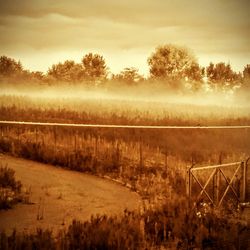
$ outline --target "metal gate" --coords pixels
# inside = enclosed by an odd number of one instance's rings
[[[195,167],[194,165],[187,170],[186,185],[186,193],[190,203],[191,199],[193,199],[195,204],[198,204],[203,199],[207,201],[216,207],[220,207],[225,199],[230,193],[230,199],[235,201],[239,204],[250,200],[250,180],[248,172],[248,167],[249,157],[247,160],[238,162],[223,164],[209,166],[199,167]]]

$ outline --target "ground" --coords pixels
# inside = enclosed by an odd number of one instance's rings
[[[4,230],[9,233],[14,227],[19,231],[33,231],[36,227],[50,228],[56,231],[61,228],[67,226],[73,219],[88,220],[92,214],[121,214],[126,208],[130,210],[139,208],[140,200],[139,196],[125,187],[112,181],[86,174],[63,169],[62,168],[4,155],[0,155],[0,163],[5,167],[6,164],[16,172],[16,179],[21,181],[28,194],[31,190],[30,199],[30,204],[18,204],[12,209],[0,211],[0,231]]]

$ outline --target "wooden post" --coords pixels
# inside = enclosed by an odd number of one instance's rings
[[[166,148],[165,155],[165,170],[168,176],[168,152]]]
[[[139,151],[140,162],[140,166],[142,169],[143,165],[143,159],[142,146],[142,141],[140,137]]]
[[[220,186],[220,170],[218,169],[216,170],[215,179],[216,183],[214,184],[216,185],[215,188],[215,201],[216,207],[219,203],[220,197],[219,198]]]
[[[38,134],[37,127],[35,127],[35,142],[37,145],[38,138]]]
[[[54,151],[56,152],[57,139],[57,135],[56,131],[57,133],[56,128],[55,126],[53,131],[54,135]]]
[[[143,161],[142,148],[142,143],[140,140],[140,167],[143,167]]]
[[[213,200],[216,206],[218,206],[220,198],[219,200],[220,181],[220,172],[219,167],[216,171],[216,172],[213,179]],[[222,151],[219,156],[219,165],[223,164],[222,163]]]
[[[74,137],[74,149],[76,155],[77,149],[77,136],[75,132]]]
[[[20,143],[20,128],[18,126],[17,130],[18,144]]]
[[[98,153],[98,137],[96,134],[95,139],[95,155],[97,159]]]
[[[116,160],[118,165],[119,165],[120,157],[120,149],[118,139],[116,142]]]
[[[191,169],[187,168],[186,177],[186,196],[189,197],[190,191],[189,185],[190,181],[190,170]]]
[[[244,202],[246,201],[246,191],[247,175],[247,168],[248,160],[250,159],[248,159],[240,164],[242,164],[242,186],[241,201]]]
[[[186,175],[186,194],[188,201],[188,208],[190,208],[190,204],[191,192],[190,180],[191,178],[191,168],[193,167],[188,168],[190,167],[188,167]]]

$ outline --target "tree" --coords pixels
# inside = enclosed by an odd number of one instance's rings
[[[234,93],[235,99],[236,97],[237,102],[247,104],[247,105],[249,104],[250,96],[250,64],[247,64],[244,68],[243,72],[242,73],[242,79],[241,83],[240,88],[236,88]]]
[[[84,73],[83,68],[81,64],[78,64],[71,60],[67,60],[63,63],[60,63],[52,65],[52,66],[48,71],[48,76],[53,78],[59,81],[68,82],[77,82],[82,80],[83,78]]]
[[[138,72],[138,69],[133,67],[126,67],[128,68],[124,68],[119,74],[115,75],[112,76],[113,80],[115,80],[126,83],[126,84],[131,85],[136,83],[144,79],[143,78]]]
[[[211,88],[215,90],[222,90],[231,89],[235,86],[239,84],[241,76],[232,70],[230,63],[226,64],[223,62],[221,62],[214,65],[212,61],[206,69],[206,72],[208,83],[210,87]]]
[[[19,60],[18,62],[13,59],[6,56],[1,56],[0,59],[0,76],[3,77],[14,77],[18,76],[22,74],[23,68],[21,63]]]
[[[243,79],[246,80],[250,80],[250,64],[248,64],[244,67],[243,74]]]
[[[84,56],[82,60],[83,70],[85,79],[92,81],[100,81],[106,79],[108,69],[105,62],[105,59],[101,56],[97,54],[95,54],[89,53]]]
[[[192,81],[200,81],[202,78],[202,70],[199,66],[196,59],[192,53],[188,49],[181,47],[175,46],[171,44],[166,45],[157,47],[154,53],[148,58],[148,62],[150,69],[150,74],[152,78],[161,79],[166,79],[173,84],[174,84],[181,80]]]
[[[241,87],[241,90],[249,92],[250,88],[250,64],[247,64],[244,68],[243,73],[242,71],[243,77],[242,83]]]

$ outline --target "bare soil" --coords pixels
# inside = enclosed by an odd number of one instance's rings
[[[0,231],[5,230],[8,234],[15,228],[19,231],[32,231],[39,227],[52,229],[56,231],[70,224],[73,219],[86,220],[90,218],[92,214],[106,214],[110,215],[123,213],[124,209],[133,210],[139,208],[140,197],[135,193],[123,186],[106,179],[78,172],[68,170],[53,166],[0,154],[0,162],[3,166],[7,165],[15,171],[16,175],[16,179],[21,181],[27,192],[31,191],[29,198],[30,204],[19,204],[8,210],[4,210],[0,211]]]

